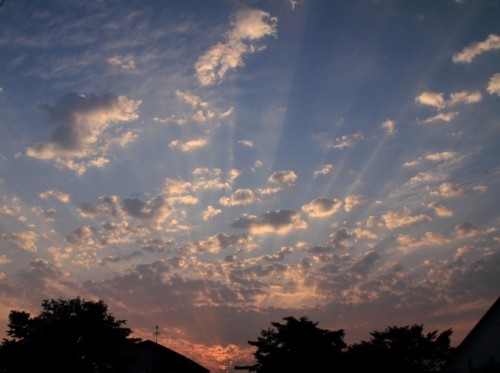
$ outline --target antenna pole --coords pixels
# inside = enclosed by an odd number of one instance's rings
[[[156,325],[154,334],[155,336],[155,342],[157,345],[158,336],[160,333],[158,326],[159,325]]]

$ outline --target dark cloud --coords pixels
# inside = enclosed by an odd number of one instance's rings
[[[285,233],[297,229],[304,229],[307,225],[300,217],[299,213],[289,210],[276,210],[274,211],[268,211],[264,213],[261,219],[259,219],[255,216],[246,214],[236,219],[232,222],[231,227],[250,230],[254,233],[270,233],[268,232]]]

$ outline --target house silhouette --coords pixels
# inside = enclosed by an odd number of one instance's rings
[[[458,345],[454,354],[445,366],[444,371],[449,373],[470,372],[500,372],[500,296],[488,310],[459,345]]]
[[[133,361],[131,364],[127,373],[209,373],[209,370],[192,360],[168,348],[149,340],[144,340],[134,345],[131,353]]]

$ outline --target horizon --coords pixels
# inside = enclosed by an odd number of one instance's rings
[[[9,310],[23,310],[36,314],[43,299],[80,297],[90,300],[99,299],[140,338],[154,338],[155,326],[159,325],[159,343],[191,358],[216,373],[227,372],[249,356],[248,340],[255,340],[262,330],[288,316],[306,316],[324,330],[346,330],[346,344],[367,340],[371,331],[422,323],[425,331],[453,329],[452,345],[458,345],[499,296],[500,246],[498,189],[500,181],[500,1],[435,0],[263,0],[75,1],[7,0],[0,3],[0,323],[0,336],[5,335]]]

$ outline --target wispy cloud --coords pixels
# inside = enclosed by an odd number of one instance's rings
[[[330,173],[333,169],[333,165],[331,164],[325,164],[320,167],[313,172],[313,177],[315,177],[315,178],[322,175],[326,175]]]
[[[136,64],[132,56],[126,56],[116,55],[114,56],[107,58],[107,62],[111,65],[119,67],[124,70],[135,70],[136,68]]]
[[[252,44],[267,36],[276,36],[277,30],[277,18],[273,17],[267,12],[256,9],[247,9],[241,11],[236,14],[231,22],[232,28],[226,33],[225,37],[226,41],[222,43],[218,43],[212,47],[203,55],[198,60],[195,65],[196,72],[201,85],[211,85],[223,79],[227,71],[233,69],[243,66],[243,56],[259,51],[265,48],[264,46],[259,46]]]
[[[450,122],[458,116],[458,112],[450,112],[446,113],[439,113],[436,115],[428,118],[420,122],[426,124],[438,122]]]
[[[458,63],[471,63],[475,58],[484,53],[489,51],[496,50],[500,49],[500,35],[491,34],[483,41],[473,43],[466,47],[460,52],[456,53],[452,56],[453,62]]]
[[[198,149],[204,147],[208,144],[208,139],[206,138],[199,138],[195,139],[189,140],[183,142],[180,140],[174,140],[170,142],[168,146],[169,148],[179,150],[183,152],[187,152]]]
[[[355,145],[365,138],[364,137],[361,132],[356,133],[342,136],[338,138],[336,138],[335,142],[330,143],[329,146],[330,147],[334,149],[343,149],[351,147]]]

